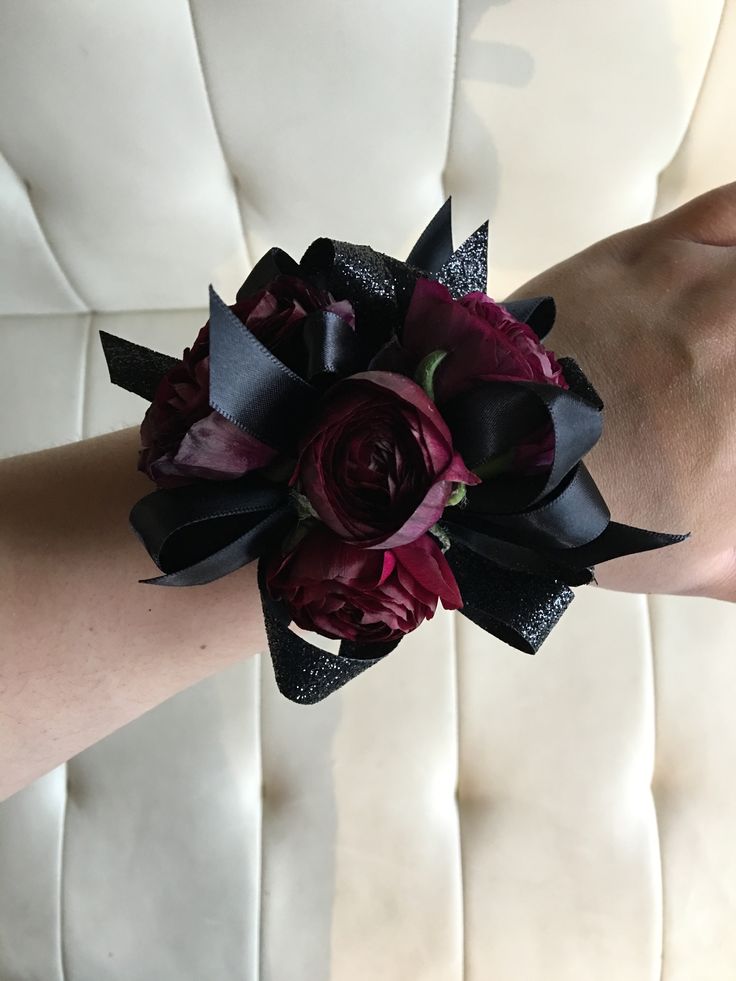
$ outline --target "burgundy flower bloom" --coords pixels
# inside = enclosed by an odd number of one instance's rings
[[[547,350],[530,327],[514,318],[500,305],[481,292],[473,292],[455,301],[444,285],[425,279],[419,279],[414,290],[403,328],[402,345],[417,363],[429,353],[443,349],[449,353],[437,368],[434,378],[434,393],[438,404],[481,381],[533,381],[568,388],[561,367],[551,351]]]
[[[184,351],[183,358],[162,379],[142,423],[139,468],[161,487],[173,487],[196,478],[232,479],[267,465],[276,455],[276,451],[216,413],[209,407],[209,323],[201,329],[193,347]],[[336,302],[332,296],[295,277],[278,276],[267,287],[230,308],[264,345],[292,369],[299,372],[304,354],[300,326],[309,313],[321,310],[332,311],[354,327],[354,314],[349,301]]]
[[[261,342],[285,364],[300,375],[304,367],[305,351],[300,324],[311,312],[324,311],[336,314],[354,328],[355,318],[351,303],[347,300],[336,301],[331,294],[293,276],[279,275],[265,288],[231,307],[233,311]]]
[[[321,413],[302,438],[298,464],[290,483],[299,482],[319,518],[344,540],[366,547],[394,548],[417,539],[439,519],[456,482],[475,484],[481,481],[467,469],[460,455],[454,451],[450,432],[433,402],[418,385],[403,375],[370,370],[344,379],[326,393]]]
[[[174,487],[198,477],[217,479],[233,478],[267,464],[275,456],[275,451],[213,411],[209,405],[209,347],[208,330],[206,325],[200,332],[192,348],[184,351],[183,358],[162,379],[142,422],[139,468],[161,487]]]
[[[273,597],[286,603],[293,619],[300,627],[318,632],[324,636],[368,643],[396,640],[417,627],[422,621],[433,617],[439,598],[445,609],[458,609],[463,605],[457,584],[443,554],[434,538],[428,533],[405,545],[383,551],[359,548],[342,541],[323,525],[315,525],[291,552],[273,557],[266,571],[267,588]]]
[[[443,350],[448,352],[437,368],[433,378],[434,395],[438,404],[480,382],[489,381],[528,381],[570,388],[552,351],[547,350],[531,328],[513,317],[505,308],[481,292],[473,292],[455,301],[446,287],[433,281],[422,279],[417,282],[406,317],[401,344],[416,364],[432,351]],[[501,455],[499,472],[513,472],[517,474],[538,475],[550,469],[554,458],[554,433],[550,422],[529,434],[528,439]]]

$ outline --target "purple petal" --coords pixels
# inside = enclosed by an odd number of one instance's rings
[[[213,479],[233,479],[265,466],[277,456],[277,451],[245,432],[218,413],[214,412],[192,426],[184,437],[172,463],[180,473]]]
[[[384,388],[396,395],[413,406],[434,424],[439,431],[446,444],[452,446],[452,440],[450,431],[436,406],[423,389],[411,379],[403,375],[385,371],[366,371],[351,376],[345,381],[350,383],[359,379],[373,384],[380,388]]]
[[[437,542],[432,535],[426,534],[406,547],[395,550],[397,563],[405,568],[413,577],[419,585],[434,596],[439,596],[445,609],[460,609],[463,603],[459,588],[449,565]]]

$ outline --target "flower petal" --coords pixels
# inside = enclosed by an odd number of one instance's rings
[[[195,423],[184,436],[171,464],[180,474],[213,479],[233,479],[265,466],[275,458],[277,451],[239,428],[218,413],[214,412]]]

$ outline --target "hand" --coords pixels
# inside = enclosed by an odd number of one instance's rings
[[[656,551],[623,557],[596,566],[596,579],[601,586],[631,592],[691,594],[736,601],[736,182],[706,193],[661,218],[615,234],[551,268],[515,291],[508,299],[552,294],[557,306],[557,322],[545,342],[558,355],[574,356],[605,402],[603,436],[585,460],[615,519],[642,528],[674,533],[691,532],[689,540]]]

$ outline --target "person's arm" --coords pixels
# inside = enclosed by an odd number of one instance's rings
[[[658,219],[621,232],[595,244],[534,278],[507,299],[550,294],[556,301],[558,317],[546,343],[557,355],[573,355],[602,397],[605,406],[603,436],[585,460],[616,520],[657,531],[692,533],[688,540],[661,550],[627,556],[595,567],[600,586],[631,592],[701,595],[736,602],[736,181],[702,195]]]
[[[0,799],[186,687],[266,645],[254,564],[210,585],[183,590],[138,584],[156,571],[128,526],[129,507],[153,486],[136,471],[137,431],[128,431],[0,463]],[[599,585],[634,592],[690,593],[736,601],[736,195],[736,183],[702,196],[663,218],[614,235],[550,269],[516,291],[516,297],[552,294],[558,305],[558,319],[546,343],[559,355],[574,355],[605,401],[604,434],[586,460],[616,520],[662,532],[692,531],[691,539],[658,551],[620,558],[595,567]]]
[[[70,445],[0,462],[0,800],[168,698],[229,664],[266,648],[255,563],[210,585],[184,589],[139,584],[138,580],[158,573],[128,525],[129,508],[153,487],[136,469],[138,430],[132,429]]]

